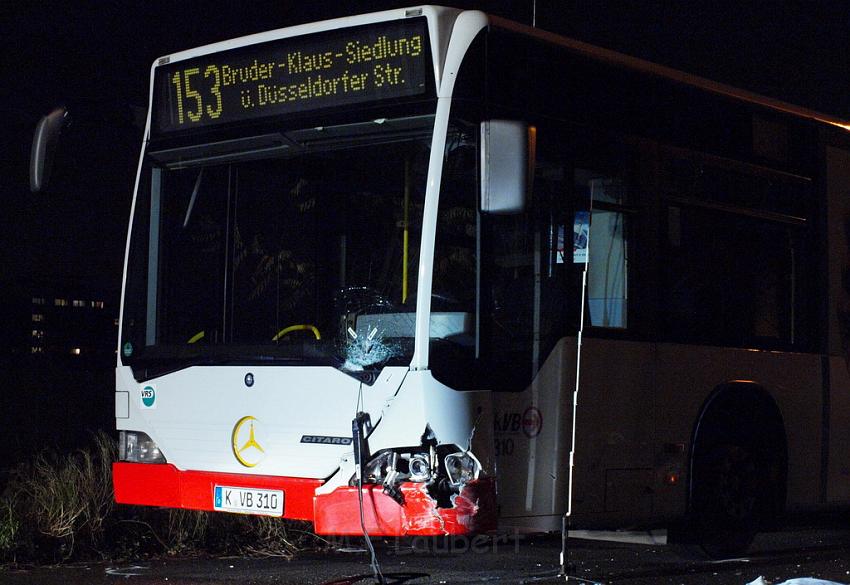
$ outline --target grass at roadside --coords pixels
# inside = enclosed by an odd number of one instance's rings
[[[113,505],[111,464],[115,457],[114,440],[104,433],[98,433],[88,448],[65,454],[44,452],[16,468],[8,475],[0,497],[0,563],[55,563],[69,560],[135,558],[163,555],[228,554],[290,556],[302,548],[317,545],[319,540],[310,533],[308,524],[274,518]]]

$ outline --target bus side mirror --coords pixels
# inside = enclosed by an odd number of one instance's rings
[[[54,110],[39,121],[34,134],[30,160],[30,188],[33,193],[43,192],[47,187],[50,178],[55,150],[62,130],[66,127],[69,120],[67,110],[61,107]]]
[[[529,153],[534,151],[534,129],[523,122],[510,120],[489,120],[481,123],[481,188],[480,207],[482,213],[503,214],[517,214],[524,212],[529,188]]]

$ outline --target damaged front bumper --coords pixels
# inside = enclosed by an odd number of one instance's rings
[[[402,505],[385,493],[381,485],[367,484],[362,487],[363,524],[369,536],[427,536],[460,535],[486,532],[497,529],[495,478],[486,477],[467,482],[454,498],[452,507],[438,507],[437,500],[432,497],[424,483],[404,482],[398,485],[405,501]],[[316,495],[314,505],[314,527],[317,534],[330,535],[363,535],[357,486],[342,486],[329,493]]]

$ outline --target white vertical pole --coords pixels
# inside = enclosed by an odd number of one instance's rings
[[[585,317],[585,310],[587,291],[587,277],[590,261],[591,230],[593,203],[591,194],[588,216],[588,228],[585,263],[582,273],[582,281],[579,328],[577,336],[576,365],[575,381],[573,397],[572,414],[571,444],[569,457],[568,480],[568,495],[567,510],[562,522],[561,574],[567,577],[567,552],[568,522],[572,512],[573,490],[573,475],[576,446],[577,410],[580,382],[581,358]]]

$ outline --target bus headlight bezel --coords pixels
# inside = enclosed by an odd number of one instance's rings
[[[123,462],[140,463],[149,463],[158,464],[167,463],[166,459],[154,441],[145,433],[137,431],[123,431],[119,431],[118,450],[118,460]]]

